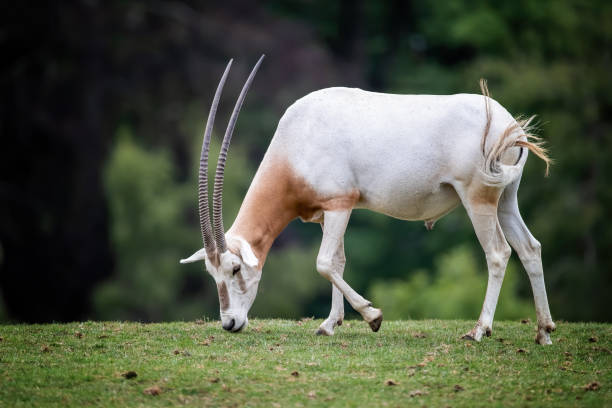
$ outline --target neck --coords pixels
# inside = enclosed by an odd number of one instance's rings
[[[291,194],[291,175],[287,168],[287,164],[281,161],[270,159],[267,154],[259,168],[247,193],[232,227],[228,230],[228,234],[239,236],[248,242],[259,261],[258,270],[262,269],[269,251],[274,241],[289,223],[299,215]]]

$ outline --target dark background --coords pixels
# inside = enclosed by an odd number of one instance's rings
[[[355,86],[374,91],[443,94],[478,91],[478,78],[488,78],[491,94],[513,114],[539,114],[541,132],[555,161],[550,177],[544,178],[544,165],[532,156],[525,169],[519,197],[524,218],[542,245],[546,281],[553,315],[556,319],[610,321],[612,280],[611,166],[612,110],[612,6],[609,1],[531,0],[507,1],[328,1],[324,0],[191,2],[181,1],[88,1],[72,2],[5,2],[0,8],[0,304],[0,320],[30,322],[68,321],[85,319],[184,320],[218,315],[215,287],[200,265],[181,266],[177,262],[201,246],[196,213],[196,170],[203,126],[217,81],[229,57],[236,58],[218,115],[215,137],[219,139],[240,87],[260,53],[267,54],[240,117],[227,165],[224,225],[229,226],[282,113],[292,102],[311,91],[328,86]],[[354,288],[383,306],[386,316],[400,318],[477,318],[486,284],[484,257],[462,207],[427,232],[421,223],[407,223],[361,211],[355,212],[346,236],[347,278]],[[252,315],[282,317],[325,316],[329,310],[331,287],[314,270],[320,227],[294,222],[278,239],[269,258]],[[496,317],[510,319],[534,315],[527,277],[513,254]]]

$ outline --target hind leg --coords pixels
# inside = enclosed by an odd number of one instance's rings
[[[478,186],[465,192],[458,191],[464,205],[471,220],[478,239],[485,253],[489,275],[485,298],[480,317],[474,328],[462,337],[466,339],[480,341],[483,335],[490,336],[495,311],[504,276],[507,263],[511,253],[511,249],[505,238],[497,216],[497,206],[498,198],[501,193],[498,189],[482,186]]]
[[[538,330],[536,338],[536,342],[540,344],[551,344],[550,333],[556,329],[551,316],[545,287],[541,255],[541,245],[532,235],[521,217],[518,206],[517,193],[519,182],[518,180],[506,188],[500,200],[498,212],[498,216],[504,233],[510,244],[517,253],[529,277],[533,293],[538,323]]]

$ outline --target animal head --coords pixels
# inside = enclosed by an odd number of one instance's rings
[[[250,74],[238,98],[225,133],[216,169],[213,193],[213,216],[211,221],[208,200],[208,179],[207,174],[209,149],[212,130],[220,96],[232,64],[230,60],[220,80],[211,106],[205,131],[200,160],[198,187],[198,201],[200,224],[204,247],[189,257],[180,261],[182,263],[189,263],[203,260],[207,271],[215,281],[218,292],[222,327],[227,331],[238,332],[248,325],[247,314],[255,298],[261,274],[259,263],[248,242],[241,238],[225,233],[222,216],[222,201],[224,172],[228,149],[239,112],[247,92],[264,57],[263,54]]]

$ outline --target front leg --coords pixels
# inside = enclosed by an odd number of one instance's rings
[[[342,294],[336,286],[332,283],[332,303],[329,316],[319,327],[316,333],[318,335],[333,335],[335,327],[342,324],[344,317],[344,298]],[[336,271],[341,275],[342,277],[345,265],[345,261],[344,246],[342,241],[342,243],[334,255],[333,264]]]
[[[334,334],[334,330],[336,326],[342,325],[344,317],[344,298],[342,294],[335,285],[332,284],[332,304],[329,316],[319,327],[316,332],[317,335],[325,335],[330,336]]]
[[[317,271],[334,285],[340,294],[344,296],[354,309],[360,313],[366,322],[368,322],[373,331],[378,331],[382,322],[382,312],[378,309],[371,307],[371,303],[365,299],[355,291],[344,281],[342,276],[343,268],[338,268],[338,263],[333,261],[337,259],[337,252],[342,249],[343,253],[343,238],[351,211],[349,210],[341,211],[328,211],[324,212],[323,236],[321,247],[317,259]],[[337,295],[338,303],[342,301],[341,297]]]

